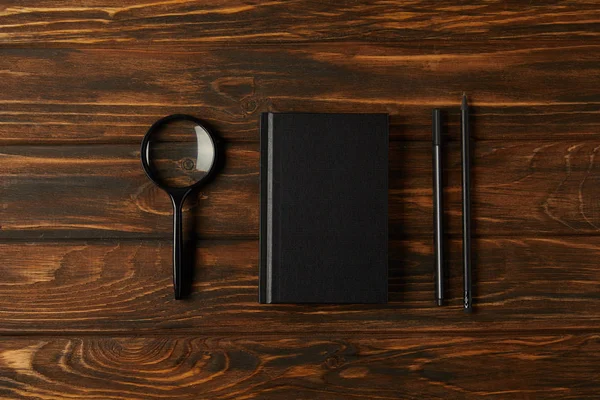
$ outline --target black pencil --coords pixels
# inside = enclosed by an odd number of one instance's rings
[[[472,308],[472,288],[471,271],[472,267],[471,262],[471,224],[470,189],[470,148],[469,125],[469,112],[466,95],[463,93],[461,108],[461,143],[462,165],[462,189],[463,223],[463,270],[464,298],[463,307],[466,312],[471,312]]]
[[[442,155],[441,114],[440,109],[434,109],[432,113],[433,169],[433,192],[434,214],[434,241],[435,273],[436,276],[435,287],[436,304],[442,307],[444,299],[444,261],[443,240],[444,236],[443,223],[443,186],[442,163]]]

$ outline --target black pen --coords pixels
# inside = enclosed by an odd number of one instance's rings
[[[470,148],[469,125],[469,113],[466,95],[463,93],[461,108],[461,144],[462,166],[462,179],[463,235],[463,273],[464,295],[463,307],[466,312],[471,312],[472,308],[471,254],[471,220],[470,187]]]
[[[436,304],[442,307],[444,298],[444,257],[443,240],[444,236],[443,223],[443,188],[442,159],[441,150],[442,152],[441,114],[440,109],[434,109],[432,113],[433,168],[433,193],[434,215],[434,246],[435,268],[436,281],[435,286]]]

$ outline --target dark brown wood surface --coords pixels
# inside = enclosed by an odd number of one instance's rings
[[[390,304],[383,306],[357,305],[338,306],[330,305],[261,305],[257,303],[258,265],[258,243],[254,240],[202,240],[197,251],[194,293],[187,301],[175,301],[172,297],[171,269],[171,243],[167,241],[94,241],[26,243],[20,242],[0,245],[0,255],[5,264],[0,271],[6,284],[0,288],[0,333],[11,334],[35,333],[41,329],[52,334],[65,332],[90,333],[152,332],[164,334],[208,332],[293,333],[397,332],[401,338],[403,333],[416,331],[433,332],[546,331],[595,330],[600,328],[598,317],[600,271],[595,265],[600,252],[600,237],[588,238],[583,244],[581,238],[509,238],[487,237],[474,240],[477,313],[464,317],[460,308],[461,289],[460,240],[450,240],[449,306],[442,308],[431,307],[433,271],[431,265],[431,239],[391,240],[390,245]]]
[[[112,337],[84,336],[29,338],[11,338],[0,343],[0,369],[3,379],[0,395],[8,398],[149,399],[187,399],[210,398],[233,399],[315,398],[338,399],[385,399],[512,398],[577,399],[597,396],[596,373],[588,364],[600,363],[600,338],[597,334],[488,336],[379,335],[375,338],[364,336],[267,336],[216,336]]]
[[[350,399],[581,399],[598,397],[600,317],[600,138],[600,7],[597,1],[506,2],[398,1],[357,2],[277,1],[192,1],[88,0],[84,1],[16,0],[0,4],[0,347],[0,399]],[[390,304],[383,306],[347,305],[258,305],[258,117],[262,111],[381,112],[390,113]],[[185,214],[197,237],[193,293],[186,301],[173,300],[171,281],[171,210],[168,197],[146,179],[139,161],[139,144],[149,125],[160,117],[181,111],[202,118],[225,142],[225,161],[219,177],[189,200]],[[434,307],[433,283],[430,112],[434,106],[447,111],[447,211],[449,256],[448,307]],[[473,207],[475,312],[468,316],[461,311],[459,101],[463,90],[470,96],[473,114]]]

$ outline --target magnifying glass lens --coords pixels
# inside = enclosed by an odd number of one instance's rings
[[[193,121],[177,119],[167,122],[157,127],[152,133],[148,140],[146,151],[148,163],[156,182],[166,187],[179,188],[191,186],[202,180],[209,172],[213,164],[215,156],[215,146],[209,134],[205,128]]]

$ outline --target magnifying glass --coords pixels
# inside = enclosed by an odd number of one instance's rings
[[[173,253],[173,279],[175,299],[181,299],[183,295],[182,281],[183,277],[183,242],[182,209],[184,201],[189,194],[204,183],[215,167],[217,156],[217,144],[210,132],[204,127],[199,119],[188,115],[180,114],[175,114],[163,118],[154,123],[143,138],[141,148],[141,161],[146,174],[155,184],[169,195],[172,201],[174,218],[173,227],[174,234]]]

